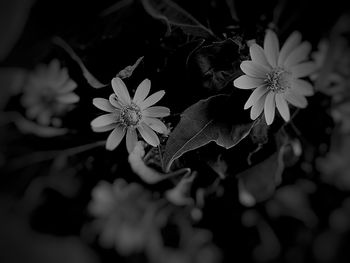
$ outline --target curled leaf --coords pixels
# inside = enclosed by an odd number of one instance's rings
[[[54,37],[53,40],[54,43],[58,46],[64,49],[71,57],[80,67],[83,73],[83,75],[89,84],[90,85],[95,88],[101,88],[107,86],[107,84],[103,84],[94,77],[86,67],[82,61],[81,59],[68,44],[62,38],[58,37]]]
[[[130,65],[126,67],[117,74],[116,77],[118,77],[122,79],[127,78],[131,76],[133,72],[137,67],[143,59],[145,57],[141,56],[143,57],[138,58],[136,62],[132,65]]]
[[[144,162],[143,158],[145,154],[144,148],[142,143],[139,141],[136,145],[134,149],[129,155],[128,159],[131,167],[134,172],[135,173],[145,182],[149,184],[155,184],[161,181],[172,177],[181,176],[185,176],[190,173],[190,169],[186,168],[180,169],[174,172],[166,174],[158,172],[158,171],[147,166]]]
[[[171,202],[176,205],[182,206],[185,205],[189,205],[193,203],[193,199],[189,197],[189,193],[191,185],[193,181],[197,174],[198,173],[194,172],[190,175],[189,173],[183,177],[180,181],[174,188],[167,191],[166,194],[166,198]]]

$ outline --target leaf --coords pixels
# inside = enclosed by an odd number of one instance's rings
[[[283,157],[284,151],[284,145],[278,151],[273,154],[263,161],[257,164],[238,174],[240,198],[241,202],[247,200],[247,197],[249,197],[249,201],[243,202],[245,205],[248,204],[254,205],[256,201],[257,202],[263,201],[270,197],[273,193],[276,187],[281,181],[281,176],[284,169]]]
[[[141,0],[142,3],[147,13],[156,19],[162,20],[167,26],[168,35],[171,31],[171,26],[180,27],[183,31],[183,32],[189,35],[206,38],[217,38],[212,31],[204,26],[191,15],[186,11],[171,0]]]
[[[62,38],[58,37],[54,37],[53,42],[57,45],[65,50],[71,57],[75,62],[77,62],[81,69],[85,78],[90,85],[95,88],[101,88],[107,86],[107,84],[103,84],[94,77],[86,67],[82,61],[79,57],[74,51]]]
[[[186,109],[182,115],[179,123],[170,135],[165,148],[165,152],[163,158],[164,170],[168,172],[173,161],[181,156],[185,153],[203,146],[213,141],[219,145],[227,149],[233,147],[249,134],[249,133],[254,123],[249,120],[242,120],[242,115],[243,107],[238,103],[229,103],[230,96],[226,95],[217,95],[198,102]],[[231,109],[232,105],[239,107],[236,109]],[[231,113],[228,116],[227,112]]]
[[[116,77],[118,77],[122,79],[127,78],[131,76],[133,72],[143,59],[145,57],[141,56],[143,57],[138,58],[136,62],[135,61],[134,65],[130,65],[126,67],[117,74]]]
[[[65,128],[58,128],[40,125],[23,117],[19,115],[18,116],[15,120],[15,124],[20,131],[26,134],[34,134],[41,137],[49,137],[60,136],[66,134],[69,130]]]

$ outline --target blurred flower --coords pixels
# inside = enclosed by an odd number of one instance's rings
[[[292,33],[281,48],[279,48],[279,41],[274,31],[268,30],[265,36],[264,44],[264,48],[254,43],[250,46],[250,55],[252,60],[243,61],[241,64],[242,71],[246,74],[234,80],[234,86],[241,89],[255,89],[244,106],[244,110],[252,107],[250,114],[252,120],[255,120],[261,113],[264,110],[266,122],[269,126],[273,122],[275,115],[275,108],[276,106],[280,114],[285,121],[290,121],[289,103],[298,108],[304,108],[308,105],[305,96],[313,95],[314,91],[312,85],[301,78],[308,76],[315,71],[315,66],[314,62],[306,61],[309,53],[311,50],[311,45],[307,42],[301,42],[301,35],[297,32]]]
[[[78,102],[80,98],[72,91],[78,86],[74,81],[70,79],[66,68],[61,68],[58,60],[54,59],[47,65],[40,65],[28,76],[28,81],[24,87],[24,93],[21,100],[22,104],[26,109],[26,114],[28,118],[37,120],[38,123],[42,125],[47,126],[51,124],[55,126],[60,126],[60,121],[57,117],[61,116],[67,110],[71,109],[72,104]]]
[[[101,182],[93,189],[92,196],[92,200],[89,207],[91,214],[97,218],[95,225],[100,232],[100,245],[106,248],[115,247],[120,254],[125,255],[135,252],[142,251],[147,245],[152,237],[155,223],[153,219],[154,215],[154,210],[148,193],[143,190],[142,187],[134,183],[128,184],[122,179],[118,179],[112,184],[105,182]]]
[[[168,116],[171,112],[168,108],[160,106],[152,106],[160,100],[164,95],[165,91],[159,91],[146,98],[149,93],[151,84],[150,80],[146,79],[137,87],[133,100],[131,100],[129,93],[124,83],[120,78],[117,77],[112,79],[112,86],[115,93],[110,95],[109,100],[101,98],[95,98],[92,103],[98,108],[109,113],[98,117],[91,122],[92,129],[96,132],[103,132],[113,130],[107,139],[106,146],[107,150],[113,150],[118,146],[126,132],[126,143],[128,152],[131,153],[137,142],[137,137],[136,128],[145,141],[149,144],[155,147],[159,145],[160,141],[155,131],[162,134],[168,134],[168,129],[165,125],[159,118]]]

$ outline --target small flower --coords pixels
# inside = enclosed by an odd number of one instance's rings
[[[150,80],[144,79],[137,88],[133,99],[131,99],[128,91],[123,81],[118,77],[112,79],[111,83],[115,94],[110,95],[109,100],[101,98],[95,98],[92,103],[98,108],[109,113],[98,117],[91,122],[92,129],[96,132],[103,132],[113,130],[107,138],[106,149],[111,150],[115,149],[120,143],[126,132],[126,144],[128,152],[132,152],[137,142],[137,136],[136,129],[146,142],[154,147],[158,146],[160,142],[156,132],[163,134],[168,134],[168,128],[159,118],[168,116],[171,112],[168,108],[160,106],[152,106],[160,100],[164,95],[165,91],[159,91],[146,98],[149,93],[151,84]]]
[[[31,119],[36,119],[39,124],[46,126],[52,124],[58,127],[60,121],[57,117],[71,108],[71,104],[78,102],[80,98],[72,91],[78,86],[74,81],[70,79],[66,68],[61,68],[58,60],[54,59],[47,65],[40,65],[29,75],[28,80],[24,88],[24,93],[21,100],[22,104],[26,109],[26,116]]]
[[[158,235],[157,230],[157,222],[154,220],[155,216],[155,209],[149,194],[140,185],[133,183],[129,184],[121,178],[117,178],[113,184],[103,181],[98,184],[92,191],[92,199],[89,205],[89,212],[97,219],[93,222],[93,226],[99,235],[99,241],[102,247],[109,248],[114,247],[121,255],[128,255],[132,253],[139,252],[145,249],[154,235]]]
[[[234,86],[241,89],[255,89],[244,106],[244,110],[251,107],[250,117],[254,121],[264,110],[266,122],[269,126],[273,122],[275,115],[275,106],[286,123],[290,118],[289,103],[298,108],[304,108],[308,105],[305,96],[312,96],[314,92],[312,85],[301,78],[309,76],[315,70],[315,66],[314,62],[306,61],[311,49],[311,45],[306,41],[301,43],[301,35],[297,32],[292,33],[281,48],[279,48],[279,41],[274,31],[268,30],[265,36],[264,43],[264,48],[256,44],[250,45],[250,55],[252,60],[243,61],[240,67],[245,74],[234,80]]]

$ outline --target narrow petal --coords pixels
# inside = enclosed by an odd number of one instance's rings
[[[251,119],[254,120],[262,113],[264,106],[265,101],[267,94],[265,94],[252,106],[250,114]]]
[[[75,103],[79,101],[79,96],[73,93],[64,93],[66,94],[59,95],[56,99],[57,101],[61,103],[68,104]]]
[[[240,67],[245,74],[252,77],[259,78],[265,78],[267,73],[269,72],[269,69],[266,67],[252,61],[243,61],[240,66]]]
[[[264,111],[266,122],[268,125],[272,124],[273,121],[275,116],[275,109],[276,105],[275,100],[275,93],[273,92],[269,92],[266,97],[266,98],[264,106]]]
[[[113,112],[117,110],[115,107],[113,107],[109,101],[109,100],[102,98],[94,98],[93,101],[93,105],[99,109],[100,109],[107,112]]]
[[[165,94],[165,93],[164,89],[153,94],[146,99],[138,105],[142,110],[147,108],[153,105],[159,101]]]
[[[160,118],[161,117],[165,117],[170,115],[170,109],[166,107],[160,106],[152,106],[154,107],[150,107],[143,110],[142,113],[143,116],[152,117],[156,117]]]
[[[126,144],[128,153],[134,152],[133,151],[136,145],[137,141],[137,134],[135,129],[133,128],[129,128],[127,129],[126,138]]]
[[[138,130],[145,141],[149,144],[155,147],[159,145],[160,142],[158,137],[154,131],[147,125],[146,124],[141,122],[140,126],[138,126]]]
[[[247,109],[255,104],[262,96],[268,92],[268,90],[265,85],[264,85],[255,89],[252,93],[247,101],[244,106],[244,109]]]
[[[268,62],[265,55],[263,48],[256,44],[252,44],[250,47],[250,55],[253,62],[257,63],[266,67],[271,68],[271,66]]]
[[[115,94],[111,94],[109,98],[109,101],[111,105],[118,109],[122,109],[123,107],[121,103],[118,99],[117,95]]]
[[[283,63],[284,67],[288,68],[298,64],[299,63],[307,59],[309,54],[311,50],[311,44],[305,41],[293,50],[292,50]]]
[[[255,78],[245,75],[243,75],[235,79],[233,83],[235,87],[242,89],[251,89],[260,86],[264,84],[264,80],[260,78]]]
[[[310,96],[314,94],[314,89],[312,85],[308,82],[304,80],[300,79],[293,79],[292,81],[292,85],[293,91],[294,91],[299,94],[305,96]]]
[[[289,108],[287,103],[281,94],[276,94],[276,98],[275,96],[276,101],[276,105],[279,112],[283,119],[287,122],[290,120],[290,113]]]
[[[308,76],[313,73],[316,69],[316,66],[314,62],[304,62],[306,63],[302,63],[294,66],[289,70],[291,71],[294,78],[299,78]]]
[[[130,104],[131,101],[129,93],[126,86],[122,80],[118,77],[114,77],[111,82],[112,86],[113,89],[118,98],[122,103],[126,105]]]
[[[69,80],[65,82],[62,86],[57,89],[57,92],[60,93],[66,93],[71,92],[76,89],[77,85],[74,81],[69,79]]]
[[[307,105],[307,101],[304,96],[298,94],[291,91],[288,91],[284,93],[284,98],[290,103],[294,106],[300,108],[305,108]]]
[[[53,59],[55,60],[52,60],[48,66],[48,73],[51,77],[55,76],[59,72],[60,66],[60,61],[59,63],[58,59]]]
[[[100,127],[115,123],[118,121],[118,115],[115,113],[108,113],[110,114],[105,114],[100,116],[96,118],[91,122],[91,126],[96,127]]]
[[[145,100],[145,99],[148,95],[150,90],[151,84],[150,80],[148,79],[146,79],[142,81],[137,88],[133,99],[133,102],[138,105],[140,103]]]
[[[272,67],[276,67],[279,54],[279,42],[276,33],[271,30],[267,30],[264,41],[264,50],[267,60]]]
[[[118,125],[110,134],[107,139],[106,145],[106,149],[109,150],[114,150],[120,143],[124,136],[126,131],[125,132],[125,127]]]
[[[145,123],[155,131],[162,134],[166,134],[168,133],[168,129],[165,124],[161,121],[159,119],[155,118],[144,117],[143,120]]]
[[[105,125],[107,126],[95,127],[93,126],[91,127],[94,132],[104,132],[109,131],[115,128],[117,128],[115,127],[119,124],[112,123],[114,124]]]
[[[300,33],[296,31],[292,33],[285,42],[281,49],[278,60],[278,64],[279,66],[283,66],[286,59],[293,50],[300,44],[302,37]]]

